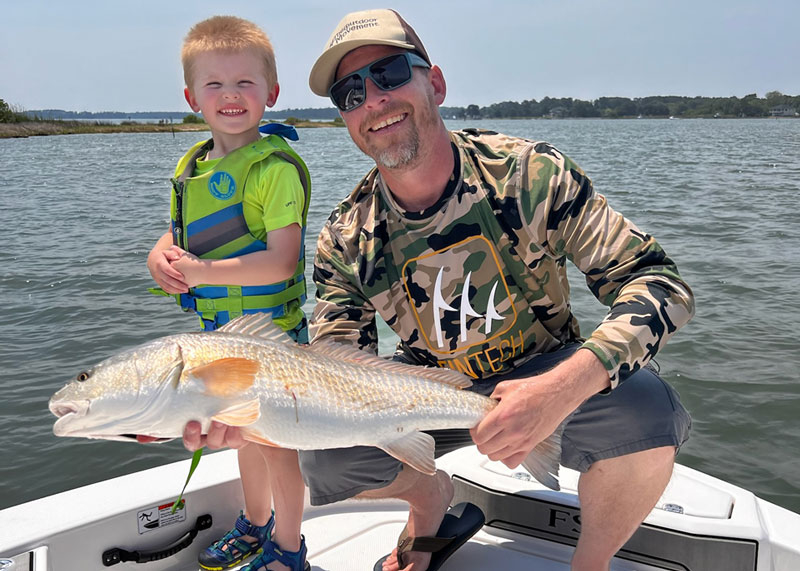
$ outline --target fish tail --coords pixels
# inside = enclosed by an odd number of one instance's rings
[[[534,448],[522,463],[522,465],[534,478],[542,484],[554,490],[560,490],[558,478],[562,447],[562,437],[563,431],[566,425],[571,418],[570,416],[560,424],[554,432]]]

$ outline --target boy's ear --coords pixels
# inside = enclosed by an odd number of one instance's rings
[[[279,95],[280,89],[279,83],[276,82],[269,94],[266,103],[266,107],[270,107],[274,106],[276,102]]]
[[[191,109],[195,112],[199,112],[200,110],[199,106],[196,100],[191,93],[191,92],[187,86],[184,90],[184,94],[185,98]]]

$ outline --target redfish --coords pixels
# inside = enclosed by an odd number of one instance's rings
[[[362,445],[377,447],[420,472],[434,474],[434,439],[423,430],[474,427],[496,404],[495,400],[465,389],[471,385],[469,378],[456,371],[401,364],[327,340],[304,347],[295,343],[263,313],[239,317],[214,332],[196,332],[167,336],[119,353],[83,372],[53,396],[48,407],[58,418],[54,426],[55,435],[102,439],[135,441],[135,435],[147,435],[163,441],[181,436],[184,425],[191,420],[199,420],[205,433],[213,420],[240,428],[246,441],[298,450],[338,448]],[[532,450],[524,465],[538,481],[558,490],[557,474],[561,450],[559,430]]]

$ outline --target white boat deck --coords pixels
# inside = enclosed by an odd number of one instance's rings
[[[243,503],[234,451],[205,454],[187,490],[184,520],[169,523],[168,509],[162,510],[162,526],[149,530],[142,525],[149,519],[155,521],[159,506],[172,503],[188,472],[189,460],[110,480],[0,511],[0,558],[14,558],[14,571],[103,570],[102,554],[113,547],[135,552],[160,549],[186,534],[199,515],[212,514],[212,528],[200,531],[191,546],[168,558],[143,564],[125,562],[114,565],[112,569],[167,570],[196,570],[196,553],[229,529]],[[448,560],[442,571],[487,569],[557,571],[568,571],[576,529],[577,499],[574,493],[577,474],[562,469],[562,492],[552,492],[529,480],[523,472],[511,471],[476,454],[472,447],[444,456],[437,464],[451,473],[457,467],[457,499],[475,501],[487,512],[487,526]],[[673,538],[684,542],[675,546],[702,544],[720,537],[733,538],[731,544],[723,546],[723,553],[752,552],[753,563],[741,569],[797,571],[800,567],[800,516],[758,499],[750,493],[680,465],[659,504],[612,566],[613,571],[636,570],[687,569],[658,556],[642,558],[647,541],[668,549]],[[407,517],[405,504],[393,501],[348,501],[322,507],[306,507],[303,528],[308,548],[308,559],[314,571],[367,571],[394,545]],[[508,498],[525,508],[506,521],[504,511]],[[514,531],[537,527],[534,518],[542,516],[545,520],[533,537]],[[727,569],[708,561],[693,569]],[[479,488],[492,490],[484,498]],[[476,488],[464,482],[480,482]]]

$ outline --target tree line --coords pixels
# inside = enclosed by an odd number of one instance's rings
[[[535,118],[544,117],[603,118],[646,117],[769,117],[778,107],[786,114],[800,111],[800,96],[785,95],[777,91],[771,91],[761,98],[754,93],[741,97],[713,97],[653,96],[638,98],[612,97],[601,97],[592,101],[569,98],[544,98],[540,101],[533,99],[520,102],[507,101],[483,107],[474,104],[466,107],[441,107],[442,115],[448,118]]]
[[[474,119],[487,118],[604,118],[647,117],[768,117],[778,108],[787,116],[800,111],[800,96],[785,95],[777,91],[770,91],[763,98],[754,93],[741,97],[726,97],[653,96],[638,98],[612,97],[601,97],[592,101],[569,98],[554,98],[546,97],[539,101],[532,99],[520,102],[508,101],[493,104],[483,107],[473,104],[466,107],[440,107],[441,115],[446,118]],[[93,119],[103,118],[156,119],[183,120],[188,114],[179,112],[76,112],[53,109],[33,111],[24,111],[0,99],[0,124],[36,120]],[[281,111],[266,111],[263,119],[282,120],[289,116],[315,120],[335,120],[339,115],[335,107],[320,108],[289,109]]]

